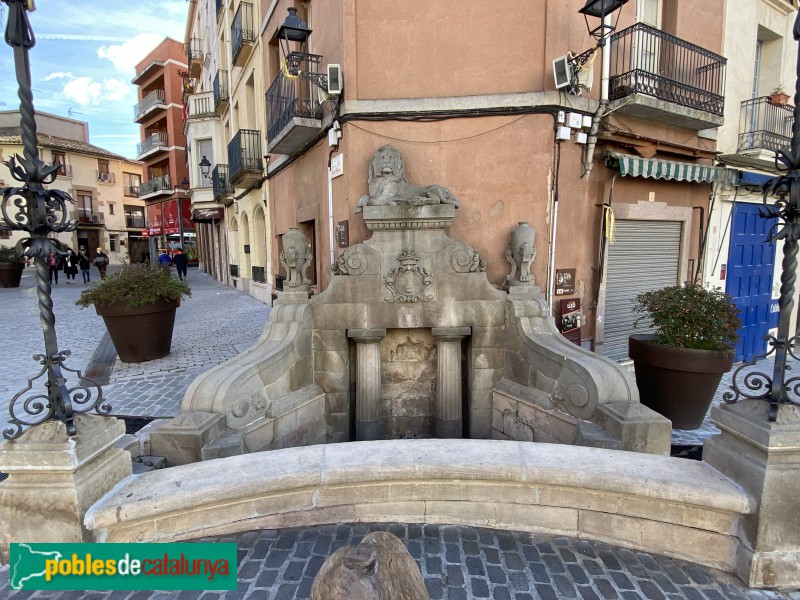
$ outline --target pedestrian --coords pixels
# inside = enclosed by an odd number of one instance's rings
[[[48,267],[49,273],[49,282],[52,286],[54,280],[56,285],[58,285],[58,272],[61,268],[61,258],[51,251],[47,260]]]
[[[166,249],[161,249],[161,253],[158,257],[158,264],[161,269],[169,273],[172,264],[172,260],[168,253]]]
[[[178,248],[172,258],[172,262],[176,267],[177,273],[180,280],[183,280],[187,275],[188,258],[186,254],[184,254],[181,248]]]
[[[81,246],[79,249],[79,252],[77,260],[82,274],[84,284],[88,284],[90,281],[90,269],[91,263],[85,247]]]
[[[101,280],[106,278],[106,269],[109,263],[109,258],[104,252],[103,254],[102,248],[97,248],[97,252],[95,258],[93,262],[97,268],[99,272]]]
[[[78,270],[78,257],[74,250],[70,248],[68,254],[65,259],[64,270],[68,284],[74,283]]]

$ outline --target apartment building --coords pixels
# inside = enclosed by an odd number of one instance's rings
[[[738,304],[743,324],[736,350],[736,360],[751,360],[767,351],[766,333],[777,327],[783,242],[765,244],[769,234],[777,226],[776,219],[762,219],[758,213],[763,201],[759,187],[768,178],[776,174],[775,151],[790,146],[794,116],[793,96],[796,76],[797,46],[792,34],[797,9],[793,0],[728,0],[725,9],[725,54],[740,76],[729,79],[726,86],[725,122],[718,130],[717,148],[719,164],[726,166],[733,175],[726,186],[716,186],[708,224],[705,263],[706,282],[726,290]]]
[[[140,125],[141,141],[137,146],[137,159],[144,163],[144,177],[138,195],[146,203],[146,234],[149,239],[148,258],[155,258],[163,247],[171,253],[181,247],[193,263],[197,261],[196,236],[188,193],[189,184],[186,157],[186,139],[183,129],[183,105],[182,98],[188,78],[188,69],[182,43],[167,37],[136,66],[132,83],[137,86],[138,103],[134,107],[134,121]]]
[[[217,278],[266,302],[270,302],[272,273],[270,257],[271,232],[264,164],[265,118],[263,96],[262,40],[259,34],[262,4],[235,0],[200,0],[190,5],[185,44],[189,60],[190,88],[185,98],[185,128],[187,141],[193,215],[198,228],[200,243],[200,267]]]
[[[76,250],[81,246],[86,247],[92,259],[98,247],[102,247],[114,265],[123,262],[139,262],[147,252],[147,241],[143,235],[144,219],[144,203],[139,197],[143,165],[89,143],[89,126],[86,122],[37,111],[36,118],[40,159],[46,163],[59,165],[56,178],[47,188],[68,192],[76,203],[70,207],[70,218],[78,222],[75,231],[55,234],[57,239]],[[0,116],[0,153],[3,161],[17,154],[23,154],[19,111],[1,111]],[[11,245],[28,234],[7,229],[0,222],[0,244]],[[6,165],[0,162],[0,185],[15,185]]]

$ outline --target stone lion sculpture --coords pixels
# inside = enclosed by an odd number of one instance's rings
[[[459,203],[450,190],[443,186],[434,184],[425,186],[413,185],[406,180],[404,162],[399,150],[390,145],[384,145],[376,151],[370,164],[368,178],[369,194],[361,197],[355,212],[361,212],[364,205],[422,205],[446,203],[459,207]]]

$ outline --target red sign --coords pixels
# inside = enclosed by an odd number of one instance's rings
[[[161,204],[152,204],[147,207],[148,223],[148,229],[149,235],[154,236],[161,235],[163,227],[161,207]]]
[[[178,199],[173,199],[162,203],[163,212],[164,234],[176,234],[180,233],[179,212]]]
[[[184,232],[189,231],[194,231],[195,227],[194,223],[192,220],[192,214],[191,203],[186,199],[180,199],[181,205],[181,209],[182,225]]]

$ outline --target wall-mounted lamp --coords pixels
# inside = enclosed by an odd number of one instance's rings
[[[179,185],[183,190],[188,191],[190,186],[190,182],[188,178],[184,177],[181,181]]]
[[[312,32],[301,18],[297,16],[297,9],[294,7],[288,7],[289,14],[276,33],[275,38],[279,43],[284,57],[287,61],[287,67],[298,66],[296,65],[289,65],[291,52],[290,47],[290,42],[295,42],[301,44],[301,52],[306,54],[306,47],[308,38]],[[293,75],[298,74],[294,71]]]
[[[204,154],[199,164],[200,170],[203,177],[207,178],[210,172],[211,168],[211,163]]]
[[[605,24],[605,18],[621,8],[629,0],[587,0],[585,6],[578,12],[584,15],[589,35],[598,40],[597,46],[604,46],[609,35],[614,31],[619,20],[619,12],[613,26]],[[600,26],[593,28],[589,25],[588,20],[589,15],[600,19]]]

